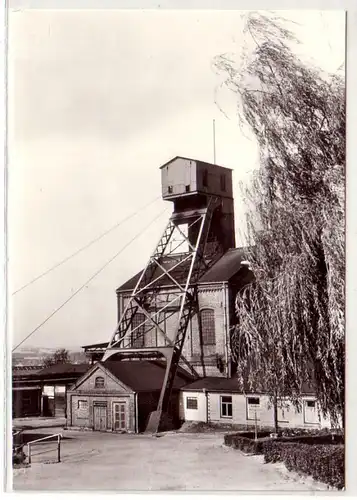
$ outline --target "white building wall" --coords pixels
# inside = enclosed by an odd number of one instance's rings
[[[274,427],[274,411],[271,403],[269,397],[265,395],[251,394],[246,396],[242,394],[234,394],[226,392],[216,393],[218,392],[199,392],[181,391],[180,398],[180,419],[184,420],[195,421],[251,426],[255,426],[255,411],[258,427]],[[282,428],[318,428],[331,427],[331,422],[327,419],[323,418],[316,402],[314,411],[307,410],[307,401],[317,401],[311,396],[302,398],[302,405],[299,412],[291,403],[286,401],[278,411],[278,425]],[[232,416],[223,416],[221,409],[221,397],[232,397]],[[197,398],[198,404],[197,410],[193,410],[187,409],[186,398],[191,397]],[[259,398],[259,406],[249,405],[248,398]]]
[[[180,420],[188,421],[207,422],[207,398],[206,393],[200,392],[180,391],[179,410],[179,416]],[[197,399],[197,410],[189,409],[187,407],[187,398],[193,398]]]

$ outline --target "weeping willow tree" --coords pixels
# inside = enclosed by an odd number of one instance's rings
[[[344,238],[345,204],[345,90],[343,76],[324,74],[313,66],[303,63],[291,49],[292,43],[299,43],[281,19],[259,14],[250,14],[245,21],[245,33],[253,41],[254,49],[244,53],[243,65],[238,69],[233,59],[224,54],[216,58],[215,67],[224,78],[224,84],[237,95],[239,119],[251,128],[258,142],[260,153],[260,166],[244,193],[250,207],[247,219],[250,251],[249,260],[256,279],[236,297],[237,325],[232,336],[232,352],[237,362],[240,382],[255,388],[269,390],[275,403],[279,398],[288,397],[299,406],[299,396],[307,384],[314,388],[324,416],[344,422],[344,297],[345,275]]]

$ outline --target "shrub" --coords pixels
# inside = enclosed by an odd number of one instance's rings
[[[12,459],[13,465],[19,465],[24,463],[26,458],[26,456],[22,449],[16,449],[18,450],[14,450],[13,453]]]
[[[251,434],[249,433],[238,433],[236,434],[228,434],[224,436],[224,441],[225,445],[230,446],[233,448],[238,449],[247,453],[258,454],[263,454],[264,444],[271,440],[267,437],[260,437],[256,440],[249,437],[244,434]]]
[[[288,470],[292,470],[310,475],[316,480],[330,485],[342,490],[344,486],[344,445],[339,444],[335,445],[299,443],[295,441],[270,441],[265,443],[264,448],[264,458],[266,463],[271,462],[283,461]]]

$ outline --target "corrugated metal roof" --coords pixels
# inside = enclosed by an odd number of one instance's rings
[[[108,360],[100,364],[110,371],[117,379],[135,391],[156,391],[161,390],[165,373],[165,362],[159,361],[112,361]],[[187,384],[188,380],[192,380],[189,374],[180,368],[174,380],[174,388],[178,389]]]
[[[241,263],[244,259],[245,252],[243,248],[229,249],[200,279],[198,283],[208,283],[227,282],[241,269]],[[183,284],[186,277],[189,266],[189,262],[187,260],[186,263],[179,266],[173,272],[173,277],[181,284]],[[134,289],[142,273],[142,270],[117,289],[117,292],[122,291],[130,291]],[[166,274],[158,268],[155,273],[154,278],[161,276],[163,277],[159,280],[159,285],[173,285],[172,281],[168,278]],[[166,257],[162,264],[165,269],[168,269],[174,265],[174,258]]]

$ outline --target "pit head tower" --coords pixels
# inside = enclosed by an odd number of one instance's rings
[[[161,167],[162,199],[173,203],[173,210],[165,229],[140,276],[132,293],[123,310],[117,326],[111,337],[103,357],[103,361],[115,355],[119,359],[138,357],[163,356],[166,360],[166,370],[157,409],[151,415],[146,429],[152,433],[170,428],[169,402],[174,380],[180,363],[195,376],[195,370],[182,355],[188,323],[197,310],[197,285],[199,280],[228,249],[235,247],[235,241],[232,173],[230,169],[209,163],[182,157],[176,157]],[[173,336],[168,337],[163,324],[163,317],[172,314],[176,322]],[[159,333],[155,345],[145,346],[144,337],[150,335],[154,328]],[[133,320],[138,312],[144,320],[139,324]]]

